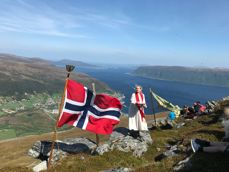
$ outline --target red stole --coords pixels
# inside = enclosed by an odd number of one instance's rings
[[[145,107],[141,106],[143,102],[144,98],[142,92],[138,93],[136,91],[135,95],[136,101],[136,105],[140,113],[142,121],[143,121],[143,118],[145,118],[144,109],[144,108]],[[140,93],[140,98],[139,96]],[[141,101],[140,99],[141,96]]]

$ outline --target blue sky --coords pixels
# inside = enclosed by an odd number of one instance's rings
[[[0,52],[5,53],[9,53],[31,57],[40,57],[53,60],[57,60],[65,58],[79,60],[94,63],[133,64],[164,65],[204,66],[217,67],[229,67],[229,58],[229,1],[225,0],[0,0]]]

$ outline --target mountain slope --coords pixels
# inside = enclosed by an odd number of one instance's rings
[[[209,85],[224,86],[229,87],[229,69],[213,68],[197,68],[191,67],[171,66],[142,66],[138,68],[132,73],[135,75],[157,79],[173,81],[178,81],[182,82],[198,84]]]
[[[4,54],[0,54],[0,95],[2,96],[21,95],[25,93],[25,92],[29,93],[38,92],[38,93],[43,92],[53,93],[58,92],[62,92],[65,81],[66,75],[66,70],[58,68],[53,65],[48,61],[37,58],[31,58],[19,57],[14,55]],[[87,75],[76,71],[71,73],[71,78],[85,84],[86,86],[91,87],[91,83],[94,82],[98,91],[111,91],[111,89],[105,84],[96,80],[96,79],[92,78]]]
[[[8,139],[26,135],[46,133],[52,131],[55,121],[58,117],[58,106],[60,103],[61,97],[64,87],[66,75],[65,69],[62,69],[50,64],[48,61],[37,58],[31,58],[19,57],[14,55],[4,54],[0,54],[0,140]],[[113,91],[105,84],[85,74],[76,72],[72,72],[70,78],[82,83],[91,89],[91,83],[95,83],[97,92],[102,92],[113,93]]]
[[[76,66],[77,67],[82,67],[93,68],[98,66],[94,65],[80,61],[65,59],[63,59],[59,61],[54,61],[53,64],[57,66],[63,66],[67,64],[71,64]]]

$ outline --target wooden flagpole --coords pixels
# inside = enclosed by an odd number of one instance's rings
[[[155,126],[155,128],[157,123],[156,120],[155,111],[153,101],[153,97],[151,88],[149,89],[150,95],[151,105],[154,117]]]
[[[66,79],[64,89],[62,96],[60,105],[59,106],[59,112],[58,117],[56,121],[55,128],[54,126],[54,131],[52,141],[52,143],[50,155],[48,161],[48,165],[47,170],[49,170],[51,165],[52,155],[53,157],[53,152],[55,144],[55,142],[57,138],[57,125],[59,120],[59,116],[60,117],[64,102],[65,96],[66,91],[68,82],[70,75],[70,73],[74,70],[75,66],[71,65],[66,65],[67,76]]]
[[[98,134],[96,134],[96,143],[98,147],[99,145],[100,139]],[[94,94],[96,94],[95,83],[92,83],[92,89]]]

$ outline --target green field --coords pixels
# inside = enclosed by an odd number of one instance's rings
[[[0,131],[0,140],[8,139],[13,138],[17,137],[16,136],[16,133],[14,129],[3,129],[1,130]]]
[[[4,111],[13,111],[16,113],[22,111],[26,111],[30,110],[33,111],[33,109],[38,109],[45,106],[46,109],[52,109],[57,108],[58,104],[59,103],[61,98],[60,94],[55,94],[51,95],[51,96],[46,93],[42,93],[33,95],[27,95],[25,99],[17,100],[13,97],[1,97],[1,99],[4,99],[4,102],[0,104],[0,116],[7,115],[8,113]],[[48,98],[54,101],[54,104],[52,105],[47,105],[46,106]]]
[[[52,95],[48,95],[47,93],[40,93],[38,94],[30,94],[26,95],[26,98],[21,100],[17,100],[13,97],[0,97],[2,103],[0,105],[0,140],[24,136],[29,135],[37,135],[45,133],[52,132],[54,128],[56,121],[58,115],[50,113],[55,109],[58,109],[58,105],[61,100],[61,96],[57,93]],[[70,129],[66,125],[59,130],[63,130]],[[7,113],[7,111],[15,111],[11,113]]]

